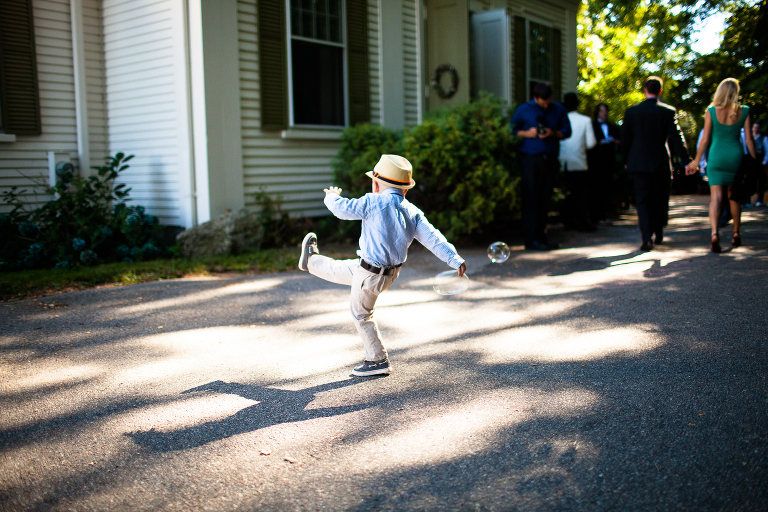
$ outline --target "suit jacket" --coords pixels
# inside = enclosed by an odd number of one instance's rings
[[[621,138],[622,153],[629,172],[656,172],[669,174],[672,168],[671,155],[678,156],[684,165],[691,161],[683,135],[677,120],[676,109],[653,98],[649,98],[644,101],[627,109],[622,127]]]
[[[602,129],[601,124],[599,121],[592,119],[592,126],[598,146],[605,140],[605,135]],[[609,136],[617,140],[621,140],[621,131],[619,127],[612,123],[608,122],[608,130]]]
[[[591,125],[597,144],[587,153],[589,166],[590,171],[594,174],[603,176],[608,175],[613,175],[617,165],[616,161],[617,147],[615,143],[602,143],[606,138],[599,121],[593,119]],[[621,129],[613,123],[607,122],[609,136],[616,140],[620,140],[621,136]]]

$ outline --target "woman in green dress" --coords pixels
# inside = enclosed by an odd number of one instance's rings
[[[730,189],[744,154],[740,136],[744,127],[747,147],[750,154],[755,157],[755,149],[748,106],[740,105],[738,101],[740,88],[738,80],[729,77],[719,84],[714,96],[712,104],[707,108],[704,121],[704,132],[699,144],[696,157],[686,168],[687,174],[692,174],[698,171],[701,157],[709,147],[706,170],[709,182],[711,195],[709,209],[709,218],[711,226],[711,252],[721,252],[718,224],[724,196]],[[738,201],[729,200],[734,229],[731,244],[734,248],[741,246],[741,205]]]

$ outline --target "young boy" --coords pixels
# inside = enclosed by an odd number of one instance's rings
[[[348,199],[340,197],[341,189],[337,187],[326,188],[325,206],[337,217],[344,220],[362,220],[362,232],[357,253],[361,259],[335,260],[319,254],[316,234],[308,233],[303,240],[299,268],[325,280],[351,287],[350,309],[357,329],[363,340],[365,356],[363,363],[353,369],[353,375],[366,376],[390,373],[391,369],[378,327],[373,315],[376,298],[394,283],[407,256],[407,249],[415,238],[439,258],[463,275],[466,270],[466,264],[446,238],[430,224],[422,212],[405,198],[406,192],[414,186],[411,163],[406,159],[396,155],[383,155],[373,170],[366,173],[372,180],[372,192],[358,199]]]

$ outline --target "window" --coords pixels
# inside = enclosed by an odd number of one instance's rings
[[[290,68],[290,117],[293,125],[337,126],[345,126],[346,113],[345,102],[345,46],[344,41],[342,0],[290,0],[289,28],[290,32],[289,56]]]
[[[259,47],[261,129],[267,131],[284,130],[290,126],[338,126],[353,125],[370,120],[370,83],[368,59],[368,8],[366,0],[257,0]]]
[[[537,83],[547,83],[553,88],[553,100],[561,102],[562,86],[562,34],[559,29],[538,23],[515,15],[514,24],[514,97],[516,103],[521,104],[531,99],[533,89]]]
[[[528,54],[529,58],[528,85],[528,89],[529,97],[533,97],[533,90],[537,83],[543,83],[552,85],[552,28],[530,21],[528,22]],[[560,98],[555,98],[558,102]]]

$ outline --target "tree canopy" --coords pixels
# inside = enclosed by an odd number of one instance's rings
[[[579,15],[578,38],[580,83],[579,90],[585,112],[591,113],[597,103],[607,103],[615,120],[621,119],[627,107],[642,100],[641,85],[649,75],[659,75],[664,81],[664,100],[689,114],[687,132],[694,131],[719,82],[728,77],[738,78],[742,82],[743,102],[753,106],[755,116],[767,123],[766,109],[768,105],[768,0],[677,0],[585,0]],[[691,49],[691,36],[702,21],[715,12],[729,12],[721,46],[711,54],[701,55]]]

